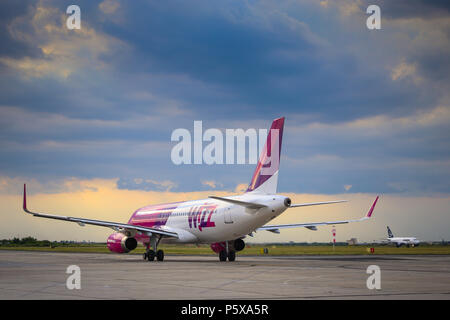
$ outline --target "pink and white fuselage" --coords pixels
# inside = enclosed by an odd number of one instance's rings
[[[184,243],[209,243],[221,241],[229,241],[244,237],[282,213],[288,208],[285,204],[287,197],[276,195],[246,195],[227,198],[248,202],[254,202],[268,206],[257,209],[248,208],[238,205],[227,203],[221,200],[206,199],[142,207],[135,212],[127,223],[147,227],[157,227],[170,232],[178,233],[178,238],[168,238],[164,241]],[[149,236],[140,235],[135,238],[141,242],[149,242]]]

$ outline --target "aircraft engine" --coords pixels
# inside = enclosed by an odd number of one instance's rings
[[[219,242],[215,243],[212,243],[211,245],[211,249],[216,253],[220,253],[221,251],[226,249],[226,245],[225,242]]]
[[[233,246],[236,251],[240,251],[244,249],[245,247],[245,242],[241,239],[237,239],[235,240],[234,241]]]
[[[107,246],[110,251],[117,253],[127,253],[133,250],[137,247],[137,243],[136,239],[132,237],[128,237],[125,235],[121,233],[113,233],[108,237],[107,242]]]
[[[240,251],[244,249],[245,247],[245,242],[241,239],[237,239],[233,241],[229,241],[230,250]],[[225,242],[216,242],[218,243],[213,243],[211,244],[211,248],[215,253],[219,253],[221,251],[226,249],[226,245]]]

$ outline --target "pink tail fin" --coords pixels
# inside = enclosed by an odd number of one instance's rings
[[[247,192],[258,191],[262,193],[276,193],[281,150],[285,117],[282,117],[274,120],[268,134],[266,142],[261,154],[256,168],[249,186],[248,187]]]

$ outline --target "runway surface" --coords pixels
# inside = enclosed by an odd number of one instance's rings
[[[235,262],[219,262],[216,256],[166,256],[164,262],[145,262],[140,255],[127,255],[4,251],[0,251],[0,299],[438,299],[450,299],[450,256],[286,256],[282,257],[262,256],[247,257],[239,256]],[[366,283],[368,276],[366,270],[369,265],[378,265],[381,270],[381,290],[368,290]],[[68,265],[78,265],[81,271],[81,289],[67,290],[66,283],[69,276],[66,272]]]

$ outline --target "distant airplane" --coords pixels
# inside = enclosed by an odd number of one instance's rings
[[[244,239],[247,235],[252,236],[254,232],[262,230],[280,234],[279,229],[304,227],[310,230],[317,230],[317,226],[342,224],[367,220],[372,214],[379,197],[377,196],[366,216],[356,220],[351,220],[275,225],[265,225],[270,221],[278,216],[289,208],[338,203],[346,200],[293,204],[288,197],[276,194],[284,121],[284,117],[274,120],[268,134],[267,139],[250,183],[246,192],[240,195],[224,197],[212,196],[206,199],[146,206],[135,211],[127,223],[121,223],[38,213],[27,210],[26,195],[26,185],[24,185],[23,204],[24,211],[37,217],[56,219],[78,223],[81,227],[88,224],[112,228],[115,232],[108,237],[107,246],[110,251],[117,253],[127,253],[136,248],[139,241],[145,246],[146,250],[143,257],[149,261],[157,260],[162,262],[164,258],[164,250],[158,250],[158,246],[161,241],[179,243],[206,243],[211,244],[211,249],[218,254],[220,261],[234,261],[236,257],[236,252],[244,249],[245,245]]]
[[[402,247],[400,246],[405,245],[408,247],[413,246],[419,246],[420,242],[417,238],[413,237],[394,237],[394,235],[388,225],[387,228],[388,236],[387,240],[389,243],[393,243],[396,244],[397,247]]]

